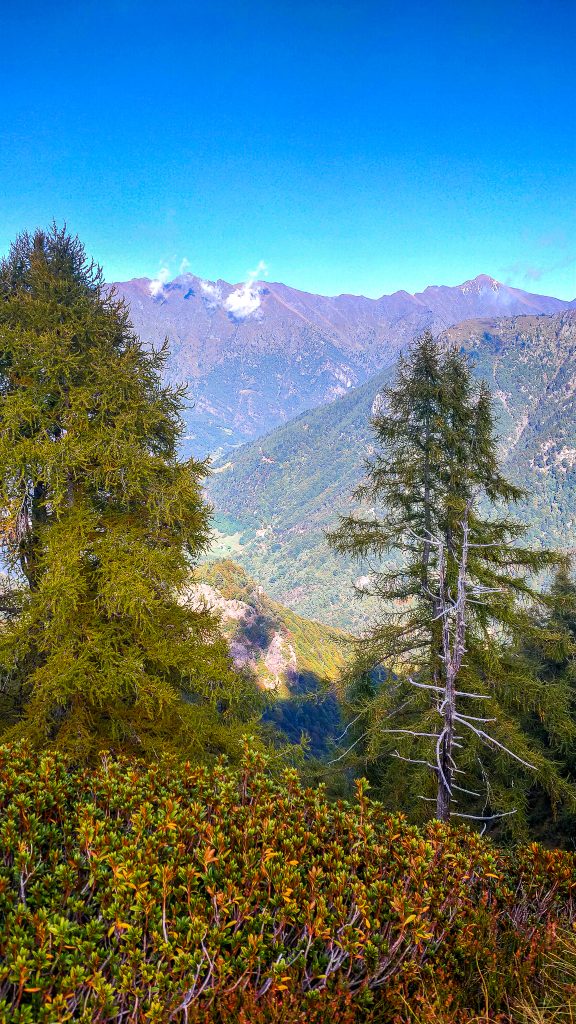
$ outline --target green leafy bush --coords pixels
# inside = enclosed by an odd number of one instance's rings
[[[273,772],[274,764],[248,749],[239,770],[220,763],[210,769],[165,762],[153,766],[104,756],[92,774],[76,766],[62,753],[33,754],[21,746],[0,747],[0,1022],[43,1024],[66,1021],[97,1022],[239,1021],[245,1024],[383,1021],[467,1021],[490,1006],[497,1015],[527,985],[537,992],[543,958],[553,946],[557,927],[571,928],[576,918],[576,858],[571,854],[532,846],[505,853],[466,828],[433,823],[419,830],[370,801],[360,783],[357,804],[328,803],[322,790],[303,790],[294,771]]]

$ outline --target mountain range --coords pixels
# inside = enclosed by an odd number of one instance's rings
[[[345,294],[333,297],[310,294],[276,282],[250,281],[235,285],[222,281],[210,282],[188,273],[169,282],[140,278],[115,285],[129,303],[134,326],[142,339],[157,346],[167,337],[171,346],[167,378],[188,384],[191,407],[187,410],[184,452],[201,456],[230,449],[261,436],[305,411],[340,397],[392,365],[401,347],[427,327],[436,333],[463,320],[474,318],[559,313],[576,303],[529,293],[507,286],[484,274],[455,287],[431,286],[416,294],[400,291],[375,299]]]
[[[366,601],[353,601],[352,581],[369,571],[369,567],[358,567],[331,553],[323,535],[338,513],[350,509],[352,491],[362,477],[364,458],[372,452],[373,439],[370,424],[382,388],[390,381],[394,370],[389,366],[364,384],[338,399],[303,414],[260,439],[217,459],[208,492],[217,512],[215,554],[231,556],[262,583],[271,596],[302,614],[340,627],[357,628],[371,611]],[[529,492],[515,510],[535,543],[573,550],[576,531],[576,309],[557,314],[475,319],[451,327],[440,335],[443,344],[453,344],[468,353],[476,376],[487,380],[493,393],[504,468],[510,477]]]

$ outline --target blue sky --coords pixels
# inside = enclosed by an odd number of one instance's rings
[[[455,284],[482,271],[521,288],[569,298],[576,297],[576,116],[574,58],[576,7],[572,0],[518,0],[400,3],[327,0],[150,3],[145,0],[33,0],[3,7],[1,33],[0,181],[2,185],[0,252],[19,230],[65,219],[113,280],[176,273],[183,265],[204,278],[240,281],[263,260],[269,277],[313,292],[379,295],[402,287],[414,292],[430,283]]]

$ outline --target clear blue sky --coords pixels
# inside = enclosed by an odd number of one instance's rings
[[[2,186],[0,252],[19,230],[65,219],[101,263],[109,280],[177,271],[181,265],[206,278],[239,281],[262,260],[271,279],[320,293],[352,292],[377,295],[403,287],[413,292],[429,283],[454,284],[482,272],[526,289],[571,298],[576,297],[576,104],[574,48],[576,13],[575,0],[427,0],[423,2],[340,0],[153,2],[146,0],[31,0],[2,6],[0,30],[0,179]]]

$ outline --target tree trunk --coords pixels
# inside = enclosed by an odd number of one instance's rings
[[[454,746],[454,733],[455,689],[453,672],[451,665],[446,674],[446,682],[443,703],[443,737],[440,747],[438,761],[437,817],[441,820],[446,822],[450,820],[452,793],[453,767],[452,755]]]
[[[38,587],[38,577],[39,573],[38,566],[39,549],[38,536],[38,526],[47,521],[47,514],[45,506],[46,488],[41,481],[34,485],[29,506],[27,529],[19,544],[19,559],[22,571],[28,582],[31,591]]]
[[[456,681],[461,668],[465,650],[466,632],[467,580],[468,564],[470,503],[467,503],[461,524],[462,542],[459,557],[456,596],[452,599],[447,586],[447,557],[455,558],[452,530],[440,546],[439,559],[439,605],[442,624],[442,657],[444,668],[444,690],[439,710],[442,717],[442,727],[437,754],[438,791],[437,796],[437,817],[443,821],[450,821],[454,767],[453,755],[455,735],[456,695]],[[453,625],[453,636],[451,636],[451,621]]]

